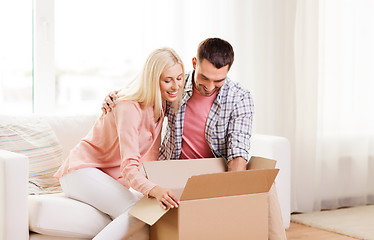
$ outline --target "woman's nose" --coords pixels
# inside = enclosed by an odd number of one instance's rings
[[[176,80],[173,80],[172,83],[172,89],[175,90],[179,88],[178,84]]]

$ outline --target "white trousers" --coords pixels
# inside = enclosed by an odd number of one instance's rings
[[[129,209],[140,199],[137,196],[117,181],[97,168],[84,168],[82,169],[75,170],[67,174],[60,179],[61,186],[66,196],[81,201],[90,205],[102,212],[109,215],[114,220],[109,224],[95,236],[94,240],[105,240],[109,239],[114,240],[122,240],[126,239],[133,240],[149,240],[149,227],[143,222],[128,214]]]

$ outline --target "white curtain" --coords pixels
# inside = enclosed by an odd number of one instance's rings
[[[271,43],[272,53],[262,62],[263,55],[253,56],[259,59],[261,66],[255,70],[257,76],[251,89],[254,94],[256,107],[255,130],[257,132],[286,136],[291,141],[292,149],[292,210],[303,212],[374,203],[374,109],[372,105],[374,101],[374,19],[371,15],[374,11],[374,2],[367,0],[345,0],[313,1],[298,0],[283,2],[278,14],[272,15],[278,17],[265,32],[274,34]],[[256,46],[266,52],[269,48],[265,43]],[[273,1],[272,6],[279,4]]]
[[[242,30],[238,34],[238,46],[240,57],[236,59],[237,79],[253,93],[255,105],[254,132],[285,136],[290,140],[292,148],[292,211],[304,212],[374,203],[374,45],[374,19],[371,15],[374,11],[374,2],[369,0],[331,0],[309,1],[303,0],[275,1],[251,1],[246,8],[242,8],[236,13],[243,21],[240,25]]]
[[[308,211],[366,204],[373,203],[374,187],[373,177],[374,173],[373,153],[374,149],[374,109],[372,105],[374,98],[372,93],[374,89],[374,50],[373,46],[374,34],[374,20],[372,16],[374,9],[374,2],[365,0],[355,1],[348,1],[331,0],[327,1],[297,1],[297,7],[295,25],[295,90],[296,94],[295,103],[295,129],[293,171],[293,210],[298,211]]]
[[[341,1],[320,1],[320,39],[321,44],[319,53],[318,104],[317,153],[319,170],[321,175],[319,184],[321,188],[319,190],[320,198],[317,202],[316,207],[327,208],[373,203],[374,195],[374,109],[372,105],[374,101],[374,20],[373,16],[374,8],[374,2],[369,0]]]

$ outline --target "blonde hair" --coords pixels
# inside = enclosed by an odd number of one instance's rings
[[[180,64],[183,72],[182,76],[184,82],[184,68],[183,63],[180,57],[173,49],[169,48],[160,48],[152,52],[148,57],[145,63],[142,71],[140,75],[136,78],[128,85],[124,88],[119,91],[118,96],[117,102],[125,100],[131,100],[139,102],[142,105],[146,107],[153,106],[155,117],[159,118],[161,116],[163,109],[162,104],[162,100],[160,88],[160,78],[162,73],[167,69],[175,65],[176,64]],[[179,98],[177,101],[172,103],[173,108],[174,112],[179,104],[181,97],[183,93],[183,89],[180,90]]]

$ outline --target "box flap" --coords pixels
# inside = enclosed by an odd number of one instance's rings
[[[136,203],[135,206],[130,209],[129,214],[130,214],[135,217],[150,225],[152,225],[168,211],[161,208],[158,202],[155,198],[150,198],[144,197]]]
[[[258,170],[251,170],[235,172],[228,172],[193,176],[189,178],[182,194],[181,200],[189,200],[209,198],[239,195],[257,193],[268,192],[270,189],[278,173],[279,169],[262,169]]]
[[[144,172],[150,181],[170,190],[179,198],[188,179],[191,175],[224,172],[226,169],[226,161],[222,158],[210,158],[208,159],[177,160],[175,160],[144,162],[143,167]],[[137,203],[134,206],[128,213],[150,225],[152,225],[168,211],[161,208],[156,199],[144,197]]]
[[[143,167],[147,177],[150,181],[163,187],[169,189],[174,190],[179,189],[183,189],[189,177],[196,175],[212,173],[225,172],[226,170],[226,161],[222,158],[210,158],[206,159],[179,160],[156,161],[148,162],[144,162]]]
[[[274,169],[276,165],[276,161],[271,159],[261,157],[253,156],[252,156],[247,166],[247,169]]]

